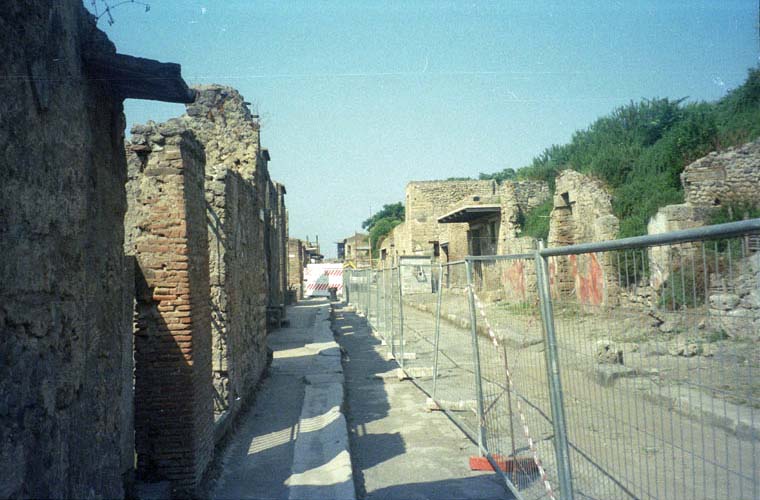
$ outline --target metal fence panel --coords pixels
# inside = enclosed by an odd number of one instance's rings
[[[748,235],[722,240],[710,240],[549,257],[558,346],[573,471],[573,489],[580,494],[597,498],[759,498],[758,477],[760,426],[756,415],[760,406],[760,389],[756,377],[760,353],[758,342],[760,316],[756,298],[760,289],[760,254]]]
[[[757,375],[760,358],[760,219],[739,223],[630,239],[537,250],[529,254],[468,257],[466,261],[441,265],[416,265],[346,273],[348,298],[368,319],[400,366],[430,397],[433,406],[445,411],[479,447],[497,469],[518,498],[629,498],[760,499],[760,386]]]

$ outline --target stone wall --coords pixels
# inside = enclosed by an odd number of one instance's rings
[[[535,244],[532,239],[521,241],[520,235],[525,214],[542,203],[551,196],[547,183],[540,181],[505,181],[498,187],[499,199],[501,209],[497,252],[501,254],[520,253],[528,248],[534,248]]]
[[[612,214],[611,195],[601,181],[592,178],[571,170],[563,170],[557,178],[554,199],[554,207],[550,216],[550,227],[548,241],[550,247],[609,240],[617,238],[619,227],[618,219]],[[560,257],[550,259],[550,269],[553,292],[559,297],[574,296],[580,304],[597,305],[612,305],[617,302],[617,272],[609,254],[585,254],[576,256]]]
[[[671,231],[700,227],[708,223],[712,214],[723,205],[741,205],[760,206],[759,188],[760,184],[760,139],[722,152],[713,152],[685,167],[681,175],[686,203],[662,207],[650,220],[648,226],[648,234],[658,234]],[[650,268],[649,284],[655,291],[660,289],[666,282],[669,275],[671,262],[694,255],[700,246],[696,243],[679,245],[675,247],[665,246],[651,248],[648,253]]]
[[[303,272],[305,265],[305,256],[303,243],[300,239],[290,238],[288,241],[288,268],[287,272],[288,288],[295,294],[294,299],[300,301],[303,297]]]
[[[432,255],[433,249],[432,241],[439,241],[441,225],[437,223],[437,218],[445,214],[446,209],[453,203],[467,196],[494,196],[497,184],[493,181],[467,180],[465,181],[420,181],[408,183],[406,188],[405,217],[405,225],[403,230],[407,233],[403,247],[399,247],[399,241],[396,242],[399,253],[415,255]]]
[[[711,207],[696,207],[689,204],[667,205],[659,209],[656,215],[651,218],[646,229],[650,235],[699,227],[704,225],[712,211]],[[658,290],[666,281],[669,275],[672,261],[679,261],[689,255],[694,255],[694,251],[698,248],[696,244],[684,243],[674,247],[669,245],[651,247],[648,252],[649,264],[649,285]]]
[[[211,327],[208,246],[204,189],[204,149],[194,136],[175,120],[161,126],[135,126],[128,159],[129,177],[127,188],[129,207],[125,221],[127,231],[126,252],[135,256],[137,264],[136,281],[137,323],[135,334],[135,438],[138,478],[148,481],[169,480],[177,494],[194,495],[213,454],[213,395],[211,375]]]
[[[214,406],[217,418],[232,419],[258,382],[267,363],[266,334],[266,311],[269,304],[270,282],[268,238],[270,216],[267,211],[271,183],[260,145],[259,127],[242,96],[234,88],[217,85],[195,86],[198,97],[179,121],[194,133],[204,146],[206,161],[205,176],[210,264],[214,388],[215,392]]]
[[[121,375],[131,371],[130,316],[132,294],[129,267],[123,253],[126,167],[123,144],[124,117],[120,98],[113,95],[109,83],[86,76],[82,58],[97,54],[115,54],[115,48],[97,28],[79,0],[31,0],[23,2],[4,2],[0,19],[0,75],[17,77],[0,81],[4,96],[0,108],[0,337],[0,497],[118,498],[123,495],[122,477],[131,467],[129,409],[122,404],[130,399],[132,384]]]
[[[266,200],[266,244],[267,254],[269,290],[269,307],[277,310],[280,318],[284,315],[285,293],[287,286],[286,253],[287,249],[286,216],[284,201],[285,190],[283,185],[270,180],[267,184],[268,194]],[[267,153],[267,163],[269,157]]]
[[[686,203],[695,206],[715,206],[728,205],[736,203],[748,203],[760,207],[760,198],[757,193],[760,185],[760,139],[752,142],[720,152],[713,152],[685,167],[681,175]]]
[[[466,223],[450,223],[448,224],[439,224],[439,240],[441,244],[446,244],[445,252],[441,248],[441,262],[451,262],[461,260],[469,254],[468,231],[470,226]]]

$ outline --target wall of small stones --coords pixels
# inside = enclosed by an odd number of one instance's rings
[[[126,252],[135,256],[137,264],[136,277],[137,324],[135,331],[135,438],[138,478],[146,481],[169,480],[177,495],[194,495],[213,453],[213,394],[211,380],[211,327],[208,246],[204,192],[205,150],[192,134],[175,121],[163,125],[135,127],[128,157],[129,177],[127,188],[129,207],[125,220],[127,231]]]
[[[728,205],[734,203],[749,203],[760,207],[760,198],[758,194],[758,187],[760,183],[760,139],[720,152],[712,152],[685,167],[681,175],[681,179],[684,189],[686,203],[695,206],[715,206]]]
[[[123,253],[126,167],[123,143],[124,118],[120,99],[113,96],[106,82],[88,79],[81,61],[88,54],[115,54],[115,49],[82,6],[81,0],[31,0],[23,2],[4,2],[0,19],[0,74],[20,76],[0,82],[4,98],[0,106],[0,338],[0,497],[65,498],[123,497],[123,480],[131,470],[130,409],[122,404],[131,397],[131,380],[121,376],[131,372],[131,268]]]
[[[760,206],[759,188],[760,184],[760,139],[746,144],[720,152],[713,152],[686,166],[681,176],[686,203],[662,207],[648,222],[648,234],[659,234],[665,232],[699,227],[708,223],[712,214],[723,205],[741,205]],[[656,247],[649,250],[650,274],[650,285],[655,290],[659,290],[668,279],[671,261],[688,258],[696,252],[700,245],[696,244],[681,244],[676,249],[666,246]]]
[[[266,185],[269,192],[265,210],[269,217],[266,226],[268,273],[269,271],[269,308],[277,310],[281,318],[284,314],[285,294],[287,287],[287,264],[285,256],[287,249],[287,218],[284,201],[285,189],[283,185],[270,180]]]
[[[195,102],[187,106],[187,114],[178,120],[194,133],[204,147],[206,159],[205,182],[210,262],[212,329],[212,352],[215,395],[214,405],[217,418],[232,419],[260,379],[267,362],[266,335],[267,308],[270,304],[270,293],[278,294],[278,281],[271,277],[272,253],[270,234],[273,217],[271,207],[278,200],[271,195],[272,183],[268,172],[267,157],[261,148],[259,126],[242,95],[234,88],[218,85],[194,86],[197,93]],[[276,250],[284,254],[284,246]]]
[[[433,248],[430,241],[439,241],[441,226],[436,219],[445,214],[446,210],[451,204],[469,196],[493,196],[496,191],[496,183],[492,181],[467,180],[465,181],[421,181],[408,183],[406,188],[405,223],[403,230],[408,233],[404,246],[400,248],[397,240],[397,249],[400,253],[416,255],[431,255]],[[468,227],[462,224],[461,229]]]
[[[550,216],[550,227],[548,241],[550,247],[609,240],[617,238],[619,227],[618,219],[612,214],[611,195],[602,182],[569,169],[561,172],[557,178],[554,199],[554,207]],[[612,260],[611,254],[600,253],[573,256],[550,258],[550,269],[553,293],[560,297],[574,297],[580,304],[599,305],[614,305],[618,299],[617,271]]]
[[[522,219],[525,214],[549,198],[551,194],[547,183],[539,181],[505,181],[498,188],[499,198],[501,207],[499,233],[498,254],[519,253],[527,247],[534,248],[536,244],[532,241],[521,241],[520,234],[522,230]]]
[[[288,267],[287,272],[288,288],[294,295],[294,300],[299,300],[303,298],[303,273],[305,265],[305,258],[303,242],[299,239],[291,237],[288,241]]]
[[[722,333],[731,338],[754,342],[760,341],[760,251],[742,259],[737,259],[732,273],[724,273],[720,280],[711,275],[713,288],[708,298],[709,316],[709,324],[712,329]]]

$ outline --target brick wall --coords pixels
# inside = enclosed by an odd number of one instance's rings
[[[211,341],[208,248],[204,194],[204,153],[202,145],[175,120],[159,126],[135,127],[128,157],[129,179],[127,185],[129,207],[125,223],[128,228],[126,250],[136,258],[137,327],[135,333],[135,440],[139,478],[146,480],[168,479],[178,494],[194,494],[213,453],[213,423],[211,369]]]

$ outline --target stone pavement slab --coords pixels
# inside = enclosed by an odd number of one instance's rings
[[[221,460],[221,472],[211,488],[213,498],[287,499],[314,498],[353,498],[354,486],[352,476],[345,419],[340,411],[343,405],[343,379],[339,345],[335,343],[329,325],[329,304],[323,299],[303,301],[287,310],[291,326],[276,331],[269,335],[268,342],[274,354],[268,376],[263,383],[254,403],[240,419]]]
[[[372,336],[365,320],[346,307],[336,306],[333,326],[339,343],[344,350],[344,375],[346,379],[347,411],[351,452],[358,497],[370,499],[461,499],[512,498],[499,478],[492,472],[469,471],[468,458],[477,453],[477,447],[441,412],[428,412],[425,407],[426,396],[412,381],[399,381],[395,361],[385,361],[380,340]]]

